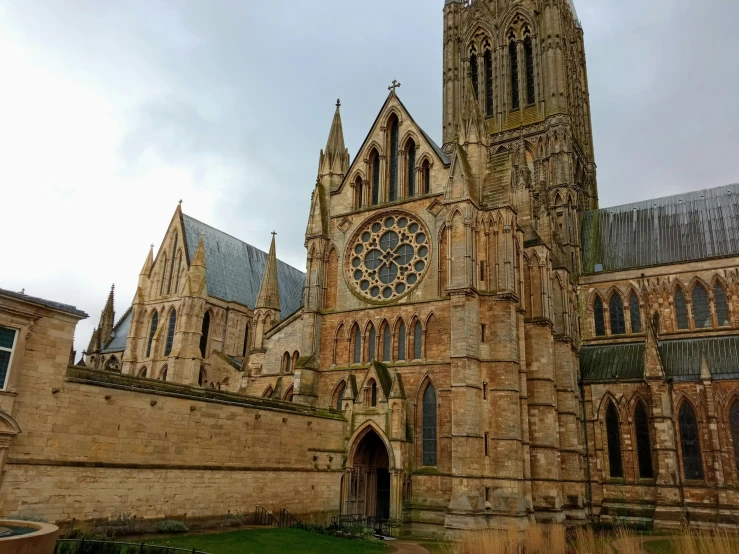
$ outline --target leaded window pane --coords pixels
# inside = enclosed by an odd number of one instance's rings
[[[421,359],[422,355],[422,351],[421,347],[422,341],[422,330],[420,322],[417,322],[414,327],[414,359]]]
[[[200,352],[202,357],[205,358],[208,339],[210,321],[210,317],[209,312],[206,312],[203,318],[201,330],[200,347]]]
[[[686,401],[682,406],[679,413],[679,421],[684,473],[686,479],[703,479],[703,472],[700,447],[699,431],[695,413],[689,404]]]
[[[638,298],[632,290],[629,301],[629,306],[631,325],[631,329],[632,333],[637,333],[642,331],[641,316],[639,303]]]
[[[398,151],[399,145],[399,128],[398,121],[394,118],[390,132],[390,169],[389,192],[389,201],[393,201],[397,200],[398,192],[398,159],[399,155]]]
[[[692,297],[693,316],[694,318],[695,328],[705,328],[712,327],[711,316],[710,312],[708,295],[706,289],[701,285],[699,284],[694,287]]]
[[[399,328],[397,340],[398,340],[398,360],[403,362],[406,358],[406,330],[405,326],[402,322]]]
[[[5,388],[6,381],[10,363],[11,353],[10,351],[0,350],[0,390]]]
[[[390,349],[391,335],[390,331],[389,326],[385,325],[383,332],[383,361],[390,361]]]
[[[0,327],[0,348],[12,349],[14,345],[16,331],[12,329],[4,327]]]
[[[150,330],[147,347],[146,356],[147,358],[151,356],[151,351],[153,339],[158,327],[158,313],[155,311],[151,319]]]
[[[437,427],[436,396],[434,388],[430,383],[426,388],[423,395],[422,435],[422,450],[423,448],[422,462],[424,466],[435,466],[437,463]]]
[[[639,402],[635,410],[634,420],[639,468],[639,476],[644,479],[653,478],[653,471],[649,429],[649,421],[647,413],[643,403]]]
[[[375,353],[376,333],[374,327],[372,326],[369,331],[368,357],[368,359],[370,362],[375,359]]]
[[[614,293],[611,297],[609,305],[610,324],[611,328],[611,334],[615,335],[624,334],[625,332],[625,325],[623,301],[618,294]]]
[[[606,415],[606,425],[609,461],[610,477],[617,478],[623,477],[623,469],[621,451],[619,419],[617,409],[613,403],[609,401],[609,404]]]
[[[727,326],[730,324],[728,306],[726,295],[724,289],[721,284],[717,284],[714,290],[714,298],[717,320],[719,326]]]
[[[514,40],[509,45],[510,73],[511,101],[512,109],[519,109],[520,105],[519,92],[519,80],[518,61],[517,46]]]
[[[689,327],[687,308],[684,295],[682,289],[678,288],[675,294],[674,302],[676,317],[677,329],[688,329]]]
[[[470,74],[475,98],[478,98],[479,92],[478,62],[477,54],[472,54],[470,57]]]
[[[354,352],[353,363],[357,364],[361,363],[361,335],[360,331],[358,327],[355,328],[354,345]]]
[[[165,347],[165,356],[169,356],[172,349],[175,330],[176,320],[176,311],[172,310],[170,314],[168,328],[167,337]]]
[[[526,82],[527,104],[534,104],[536,100],[535,95],[535,86],[534,63],[533,47],[531,38],[527,36],[524,42],[524,50],[526,69]]]
[[[408,186],[408,196],[411,197],[415,196],[416,192],[416,148],[415,143],[411,140],[408,144],[407,154],[408,166],[408,174],[407,178]]]
[[[598,297],[596,297],[593,304],[594,323],[596,336],[605,336],[605,329],[603,309],[603,305],[601,299]]]
[[[492,51],[486,49],[484,56],[484,67],[485,89],[485,104],[486,116],[491,117],[494,113],[494,96],[493,73]]]
[[[739,469],[739,401],[735,401],[731,408],[730,415],[730,421],[733,445],[734,447],[735,460],[738,471]]]

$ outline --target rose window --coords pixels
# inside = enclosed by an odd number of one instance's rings
[[[347,271],[350,283],[359,295],[372,300],[383,301],[396,299],[408,293],[420,280],[428,268],[430,255],[429,236],[424,226],[408,214],[392,214],[370,220],[357,233],[349,246],[346,258],[348,265]]]

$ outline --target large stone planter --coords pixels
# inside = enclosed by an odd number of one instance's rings
[[[13,535],[6,537],[0,537],[0,553],[5,554],[53,554],[59,530],[57,526],[50,524],[16,520],[6,520],[0,519],[0,527],[17,527],[30,529],[34,530],[30,533],[19,535]]]

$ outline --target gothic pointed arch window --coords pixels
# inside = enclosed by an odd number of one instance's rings
[[[422,181],[420,189],[420,194],[428,194],[430,191],[430,180],[431,176],[430,169],[430,163],[428,160],[424,160],[421,169]]]
[[[651,449],[649,427],[649,420],[646,409],[642,401],[638,401],[634,413],[634,424],[636,440],[639,473],[639,477],[643,479],[649,479],[653,478],[652,454]]]
[[[730,423],[734,453],[737,470],[739,471],[739,400],[735,400],[730,411]]]
[[[355,181],[355,196],[356,194],[355,205],[357,209],[363,208],[363,192],[364,194],[363,186],[363,182],[362,178],[359,174]]]
[[[138,377],[142,378],[146,378],[148,373],[148,371],[146,367],[145,366],[139,369]]]
[[[600,297],[596,296],[593,303],[593,307],[594,327],[596,336],[605,336],[605,328],[603,308],[603,304]]]
[[[371,407],[377,407],[377,382],[372,378],[369,383],[369,396],[368,400]]]
[[[406,361],[406,328],[403,322],[401,321],[399,326],[396,341],[397,339],[397,361]]]
[[[147,345],[146,356],[147,358],[151,356],[152,344],[154,336],[157,330],[159,316],[157,311],[154,311],[151,317],[149,335]]]
[[[728,305],[725,291],[722,285],[717,282],[714,288],[714,300],[717,319],[718,326],[726,326],[730,325]]]
[[[674,300],[675,314],[677,326],[678,329],[688,329],[689,325],[686,301],[682,290],[679,286],[675,291]]]
[[[181,270],[182,260],[182,252],[181,250],[178,254],[177,259],[177,268],[175,286],[175,293],[179,292],[179,286]]]
[[[469,60],[470,74],[470,78],[472,82],[472,85],[475,98],[479,98],[479,75],[478,62],[478,58],[473,46],[473,51],[470,56]]]
[[[200,342],[199,346],[200,348],[201,357],[205,358],[207,354],[207,348],[209,336],[210,320],[210,312],[206,311],[203,317],[201,329],[201,333]]]
[[[431,383],[428,383],[423,393],[422,406],[422,462],[423,466],[437,466],[437,406],[435,389]]]
[[[383,353],[382,360],[386,362],[391,361],[391,334],[389,325],[385,324],[383,330],[382,338],[383,346]]]
[[[283,355],[282,362],[282,371],[285,373],[290,373],[291,369],[291,358],[289,352],[285,352]]]
[[[380,158],[377,150],[373,149],[370,155],[371,183],[371,204],[376,206],[379,202],[380,167]]]
[[[611,296],[609,304],[610,328],[612,335],[616,335],[625,334],[625,323],[623,302],[619,294],[614,292]]]
[[[696,284],[692,293],[692,303],[694,323],[695,328],[705,328],[712,327],[711,317],[708,294],[705,288],[700,284]]]
[[[623,478],[623,469],[620,436],[620,428],[618,411],[613,402],[609,401],[606,413],[606,428],[608,449],[609,465],[609,475],[613,478]]]
[[[370,324],[368,335],[368,362],[372,362],[375,358],[376,333],[374,325]]]
[[[388,200],[392,202],[397,200],[398,196],[399,168],[399,123],[397,118],[393,115],[390,120],[389,131],[389,181]]]
[[[202,387],[206,381],[207,372],[206,372],[205,368],[201,366],[199,371],[198,380],[198,385]]]
[[[415,360],[421,359],[422,355],[422,329],[421,324],[418,320],[414,325],[413,336],[413,355]]]
[[[345,396],[346,390],[346,382],[342,381],[339,385],[334,396],[335,399],[334,406],[337,410],[342,410],[343,401]]]
[[[359,327],[355,326],[354,330],[353,345],[353,364],[360,364],[362,360],[361,359],[362,350],[361,347],[361,333]]]
[[[519,74],[519,70],[517,46],[515,36],[511,36],[509,44],[509,61],[511,100],[511,106],[513,110],[519,109],[520,105]]]
[[[411,139],[409,139],[406,146],[407,158],[407,193],[408,197],[414,197],[416,194],[416,148],[415,142]]]
[[[488,118],[494,115],[494,86],[493,75],[494,77],[492,52],[489,46],[485,50],[483,58],[483,64],[485,87],[485,113]]]
[[[173,274],[175,259],[178,243],[178,237],[177,233],[175,233],[173,249],[172,250],[172,254],[170,262],[169,275],[167,290],[167,295],[170,295],[172,290]]]
[[[535,86],[534,55],[533,50],[533,43],[527,27],[524,32],[526,33],[523,44],[524,48],[525,67],[526,73],[526,98],[528,106],[536,103]]]
[[[698,424],[695,412],[688,402],[683,402],[679,412],[679,425],[684,475],[686,479],[693,479],[698,480],[703,479],[704,474],[702,464]]]
[[[164,295],[164,286],[166,279],[166,275],[167,259],[166,252],[162,258],[161,271],[161,275],[160,288],[159,295],[162,296]]]
[[[638,296],[636,294],[632,289],[629,300],[629,306],[631,329],[631,333],[638,333],[642,331],[641,314]]]
[[[244,337],[243,348],[243,352],[242,357],[246,357],[248,352],[249,338],[249,333],[250,327],[248,323],[245,326]]]
[[[172,309],[170,313],[169,317],[165,347],[165,351],[164,355],[169,356],[172,350],[175,331],[176,321],[176,310]]]

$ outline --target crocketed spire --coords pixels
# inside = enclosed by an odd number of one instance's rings
[[[275,238],[275,233],[273,234],[272,240],[260,289],[255,308],[280,310],[280,301],[279,290]]]

